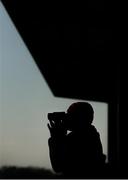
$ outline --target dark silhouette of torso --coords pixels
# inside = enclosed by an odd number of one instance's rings
[[[51,151],[51,152],[56,151],[55,153],[51,154],[52,161],[54,161],[53,166],[54,170],[57,172],[61,172],[65,175],[71,177],[69,176],[78,177],[76,176],[84,177],[85,175],[88,177],[97,175],[102,172],[102,169],[105,164],[105,157],[103,153],[102,146],[100,139],[99,133],[97,131],[94,126],[91,125],[90,127],[83,132],[83,131],[75,133],[71,132],[66,136],[62,139],[55,141],[51,138],[49,140],[49,144]]]
[[[105,163],[105,156],[103,153],[102,145],[101,143],[100,136],[96,129],[92,124],[88,124],[88,125],[77,129],[77,131],[71,131],[69,134],[65,134],[64,136],[58,136],[55,138],[53,137],[49,138],[49,144],[50,156],[53,169],[57,172],[62,172],[65,178],[66,177],[78,178],[91,177],[98,177],[103,172]]]

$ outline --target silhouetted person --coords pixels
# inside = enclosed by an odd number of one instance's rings
[[[48,127],[50,131],[51,136],[49,139],[49,148],[51,163],[53,168],[55,172],[61,172],[66,177],[71,177],[73,178],[78,177],[82,178],[87,177],[91,177],[100,176],[100,175],[103,171],[103,170],[105,163],[105,156],[103,153],[102,145],[101,143],[100,136],[96,129],[92,124],[94,113],[92,106],[89,103],[85,102],[76,102],[78,103],[74,103],[70,106],[65,114],[64,119],[62,116],[61,120],[57,119],[51,120],[50,118],[50,124],[49,122]],[[67,133],[69,129],[70,133]]]

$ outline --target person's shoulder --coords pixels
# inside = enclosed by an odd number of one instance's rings
[[[91,124],[90,129],[91,127],[91,130],[98,132],[95,126]]]
[[[91,128],[91,133],[93,133],[97,135],[97,136],[101,136],[100,135],[98,131],[94,125],[91,125],[90,130]]]

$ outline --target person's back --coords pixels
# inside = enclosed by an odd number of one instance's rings
[[[92,177],[100,174],[101,170],[105,163],[105,157],[103,154],[102,145],[101,143],[99,134],[96,129],[93,125],[91,125],[93,118],[93,111],[90,107],[90,104],[86,103],[87,104],[81,103],[76,103],[69,107],[67,111],[68,117],[68,128],[71,132],[69,134],[65,134],[62,138],[57,138],[56,141],[54,137],[53,141],[51,136],[51,141],[49,144],[51,155],[51,161],[54,161],[53,166],[59,167],[59,171],[63,173],[66,177],[74,177],[72,178],[79,177],[77,178],[84,177]],[[89,118],[90,122],[88,124],[86,120],[83,123],[83,119],[80,117]],[[57,147],[55,151],[55,146]],[[57,154],[54,152],[57,151]],[[84,109],[84,113],[82,113],[83,111]]]
[[[66,136],[65,146],[66,152],[66,154],[64,158],[64,165],[63,170],[64,174],[73,176],[91,176],[95,174],[95,175],[101,172],[101,168],[103,167],[105,162],[105,158],[103,154],[102,147],[100,139],[99,134],[96,130],[94,126],[90,126],[88,130],[86,128],[84,132],[78,132],[77,134],[72,132]]]

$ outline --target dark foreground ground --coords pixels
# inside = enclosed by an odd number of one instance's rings
[[[2,167],[0,170],[0,179],[68,179],[73,179],[77,178],[77,179],[83,179],[83,175],[82,177],[80,174],[78,178],[76,176],[72,177],[66,177],[62,175],[58,174],[60,175],[54,173],[50,170],[43,168],[28,167],[24,167],[6,166],[7,167]],[[113,168],[106,168],[104,174],[101,170],[101,174],[102,175],[98,176],[98,179],[110,178],[115,179],[121,178],[126,179],[128,178],[127,170],[126,169],[122,171],[122,170],[117,168],[117,169],[114,170]],[[93,176],[93,172],[92,171],[92,176],[91,178],[97,179],[97,177]],[[91,177],[87,177],[88,179]],[[85,180],[85,177],[84,178]]]
[[[16,178],[21,179],[28,178],[26,179],[42,178],[46,178],[50,179],[51,178],[57,178],[57,174],[56,176],[52,171],[42,168],[25,167],[17,167],[14,166],[10,167],[2,167],[0,170],[0,178],[12,179]]]

